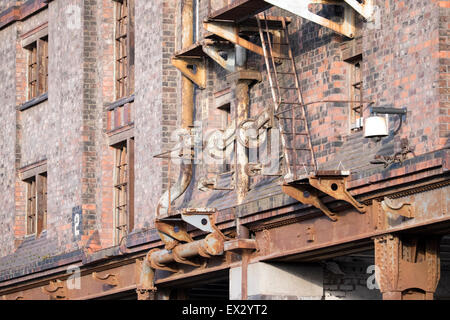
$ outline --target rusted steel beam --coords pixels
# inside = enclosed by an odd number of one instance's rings
[[[396,233],[415,230],[424,230],[429,233],[444,233],[450,231],[450,216],[448,212],[448,194],[450,190],[448,187],[432,190],[426,193],[421,193],[396,199],[395,203],[409,203],[414,209],[414,218],[406,219],[400,215],[387,215],[379,202],[373,201],[373,205],[367,205],[367,212],[363,215],[353,208],[344,209],[339,215],[339,220],[333,223],[325,216],[301,219],[285,224],[281,221],[266,228],[262,224],[255,230],[258,246],[260,250],[258,259],[269,260],[293,256],[301,257],[315,251],[340,245],[354,243],[356,247],[359,242],[369,240],[374,237],[389,233]],[[314,238],[311,242],[310,229],[314,227]],[[243,220],[247,225],[252,224],[247,220]]]

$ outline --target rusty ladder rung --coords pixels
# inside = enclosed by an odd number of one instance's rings
[[[277,74],[292,75],[296,75],[296,73],[292,72],[283,72],[273,71],[269,71],[272,73]]]
[[[280,104],[284,104],[297,105],[303,105],[303,104],[298,102],[294,102],[288,101],[289,102],[281,101]]]
[[[300,133],[285,132],[282,134],[291,135],[303,135],[307,136],[309,134],[307,133],[302,133],[304,132]]]
[[[268,58],[274,59],[287,60],[293,60],[289,57],[283,56],[274,56],[268,55]]]
[[[299,118],[285,117],[276,117],[279,119],[283,119],[294,120],[298,120],[303,121],[306,119],[304,118]]]
[[[312,149],[306,148],[294,148],[286,147],[286,150],[296,150],[294,151],[300,150],[305,151],[309,151]]]

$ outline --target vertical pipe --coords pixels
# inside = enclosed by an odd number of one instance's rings
[[[186,164],[186,160],[183,160],[180,167],[180,172],[177,183],[170,187],[161,197],[156,210],[156,217],[164,216],[169,213],[170,203],[179,198],[187,189],[192,179],[193,169],[193,160]],[[194,122],[194,84],[186,77],[182,75],[182,112],[181,127],[189,132],[190,132]],[[194,13],[193,0],[183,0],[181,4],[182,22],[182,48],[185,48],[193,44],[194,30],[194,21],[193,23]]]
[[[239,143],[237,143],[236,146],[237,162],[237,166],[236,170],[237,174],[237,192],[238,204],[241,204],[244,200],[249,188],[249,178],[245,170],[245,168],[248,163],[248,157],[247,148]],[[248,119],[249,111],[249,103],[250,101],[249,92],[251,81],[247,79],[238,79],[236,85],[237,111],[237,124]],[[241,256],[241,300],[248,300],[248,264],[250,256],[248,252],[244,251]],[[247,50],[237,44],[235,48],[236,54],[236,66],[238,71],[246,69],[247,61]],[[249,239],[249,230],[240,223],[239,217],[236,221],[236,226],[239,239]]]
[[[237,161],[237,166],[236,170],[237,174],[237,196],[238,204],[242,203],[248,191],[249,185],[249,178],[246,172],[245,167],[248,162],[248,157],[247,148],[238,142],[236,145]],[[237,123],[239,124],[243,121],[248,119],[249,105],[249,89],[250,81],[245,79],[238,79],[236,86],[237,108]]]
[[[194,102],[193,98],[194,88],[194,84],[186,77],[182,75],[182,128],[189,130],[193,125]],[[183,0],[182,3],[182,48],[186,48],[193,44],[194,38],[194,23],[193,0]]]

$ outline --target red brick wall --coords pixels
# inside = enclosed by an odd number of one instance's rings
[[[439,129],[440,145],[449,145],[450,119],[450,64],[449,36],[450,22],[450,1],[439,1],[439,61],[439,82],[440,104],[440,108],[439,112],[440,116],[440,124]]]

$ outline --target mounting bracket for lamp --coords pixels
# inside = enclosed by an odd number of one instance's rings
[[[400,109],[396,108],[378,107],[370,107],[370,117],[366,119],[365,124],[365,138],[377,138],[384,137],[389,135],[388,128],[388,120],[387,115],[399,115],[400,119],[400,123],[398,127],[394,132],[394,134],[397,134],[401,127],[407,112],[407,108]],[[384,117],[380,117],[381,114],[386,116]]]

